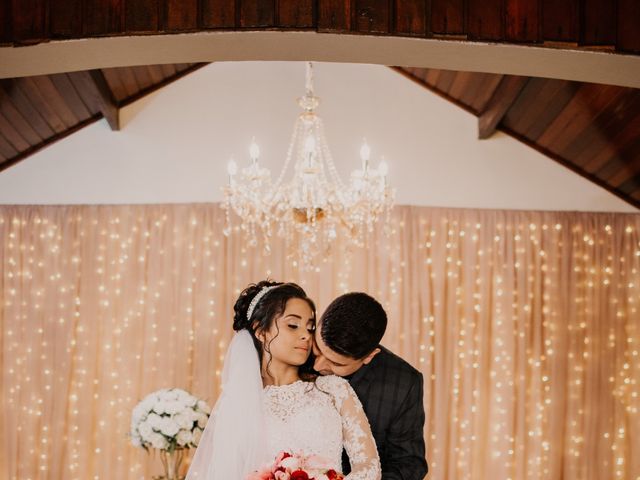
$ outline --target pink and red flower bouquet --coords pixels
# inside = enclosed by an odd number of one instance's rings
[[[286,452],[280,452],[276,458],[274,463],[248,475],[245,480],[343,480],[344,476],[340,473],[332,469],[327,467],[328,464],[327,460],[317,456],[306,456],[299,454],[293,454]]]

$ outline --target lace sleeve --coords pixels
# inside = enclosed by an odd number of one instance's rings
[[[335,393],[336,405],[339,410],[342,420],[342,424],[344,447],[348,455],[351,466],[351,473],[345,477],[345,480],[381,480],[381,467],[376,445],[366,416],[360,401],[352,388],[347,381],[339,377],[334,377],[332,389]]]

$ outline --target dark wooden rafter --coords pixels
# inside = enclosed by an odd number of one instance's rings
[[[480,138],[488,138],[497,130],[501,130],[594,182],[640,209],[640,89],[540,78],[534,78],[482,73],[392,67],[399,73],[478,117]],[[0,171],[58,140],[104,117],[115,131],[119,128],[118,117],[119,109],[205,64],[175,64],[104,69],[100,70],[0,80]]]
[[[199,63],[118,68],[0,80],[0,171],[10,167],[40,150],[103,118],[107,120],[112,130],[120,130],[119,115],[120,109],[158,89],[206,65]]]
[[[393,67],[389,67],[401,75],[425,88],[435,94],[441,97],[474,115],[478,114],[471,106],[450,95],[449,94],[438,89],[435,86],[438,76],[432,75],[434,72],[439,75],[440,70],[415,68]]]
[[[636,0],[342,0],[138,0],[134,2],[123,0],[47,0],[9,1],[0,2],[0,45],[24,45],[69,38],[89,38],[106,36],[164,34],[217,30],[308,30],[320,32],[459,39],[528,45],[551,45],[557,48],[597,47],[640,55],[640,9]]]
[[[44,148],[77,132],[85,127],[94,123],[101,118],[100,115],[95,115],[83,121],[64,131],[47,138],[47,139],[20,152],[16,152],[15,155],[0,163],[0,172],[13,166]]]
[[[104,75],[101,70],[91,70],[89,73],[93,83],[96,95],[97,104],[102,114],[109,124],[112,130],[116,131],[120,129],[119,113],[119,109],[114,100]]]
[[[74,85],[85,102],[95,107],[107,121],[112,130],[116,131],[120,130],[119,111],[119,107],[115,101],[104,75],[101,70],[92,70],[90,71],[75,72],[68,74]]]
[[[559,155],[552,151],[542,147],[521,134],[506,127],[500,127],[507,134],[518,140],[524,144],[548,157],[589,181],[597,185],[615,196],[637,208],[640,209],[640,196],[636,199],[632,193],[622,191],[596,175],[586,171],[579,165]],[[640,183],[632,190],[640,193]]]
[[[137,92],[126,97],[118,101],[119,108],[122,108],[159,89],[199,69],[208,64],[209,63],[197,63],[193,64],[180,64],[169,66],[165,65],[157,66],[163,70],[165,77],[160,83],[151,83],[145,87],[141,88]],[[170,67],[174,67],[175,73],[166,73],[167,70],[170,70]],[[143,67],[133,67],[132,70],[136,70]]]
[[[529,79],[528,77],[507,75],[503,77],[488,103],[485,109],[480,115],[478,120],[479,138],[484,139],[490,138],[495,132],[497,126],[502,120],[509,109],[510,109]]]
[[[466,72],[446,72],[431,69],[394,67],[394,70],[478,117],[480,138],[489,138],[497,129],[502,131],[612,193],[635,207],[640,208],[640,89],[562,80]]]

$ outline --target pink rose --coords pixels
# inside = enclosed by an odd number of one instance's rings
[[[290,471],[298,470],[300,466],[300,461],[297,457],[289,456],[285,458],[280,462],[280,466]]]
[[[282,471],[278,470],[280,471],[276,471],[274,476],[275,478],[275,480],[290,480],[290,476],[286,471]]]

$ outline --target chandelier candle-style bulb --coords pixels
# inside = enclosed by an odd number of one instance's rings
[[[387,185],[387,179],[388,171],[389,167],[387,162],[383,158],[379,164],[378,167],[378,173],[381,178],[381,183],[380,187],[383,191],[386,189]]]
[[[365,140],[360,150],[362,170],[353,171],[348,186],[339,177],[326,140],[322,121],[315,111],[321,100],[314,95],[312,63],[308,62],[306,68],[305,94],[297,100],[303,111],[297,118],[282,170],[276,182],[272,184],[269,170],[258,165],[260,150],[253,137],[249,149],[251,166],[242,170],[240,176],[235,162],[228,165],[229,184],[224,191],[225,199],[224,204],[226,224],[224,231],[227,236],[231,231],[230,211],[235,212],[240,221],[240,229],[248,237],[250,245],[258,245],[258,234],[262,239],[265,251],[270,251],[272,232],[283,238],[290,256],[304,270],[314,268],[319,257],[326,261],[332,244],[341,234],[357,247],[364,246],[367,234],[373,231],[374,225],[380,218],[389,223],[389,213],[393,206],[394,191],[387,186],[386,178],[388,167],[383,161],[377,170],[369,170],[371,149]]]
[[[314,158],[316,147],[316,141],[314,136],[311,134],[306,137],[304,146],[307,163],[306,165],[308,170],[312,170],[314,166]]]
[[[310,134],[311,135],[308,135],[305,141],[305,153],[310,154],[311,154],[315,151],[316,145],[316,141],[314,136]]]
[[[379,165],[378,170],[381,176],[382,175],[386,180],[386,177],[388,173],[388,163],[384,160],[382,160]]]
[[[237,174],[238,168],[236,162],[232,159],[230,159],[227,165],[227,170],[229,181],[229,185],[233,184],[233,179],[236,174]]]
[[[253,137],[249,149],[250,158],[255,165],[259,157],[260,151],[259,147],[255,141],[255,137]]]
[[[368,169],[368,163],[370,158],[370,154],[371,150],[365,139],[360,149],[360,155],[362,162],[362,170],[366,173]]]

